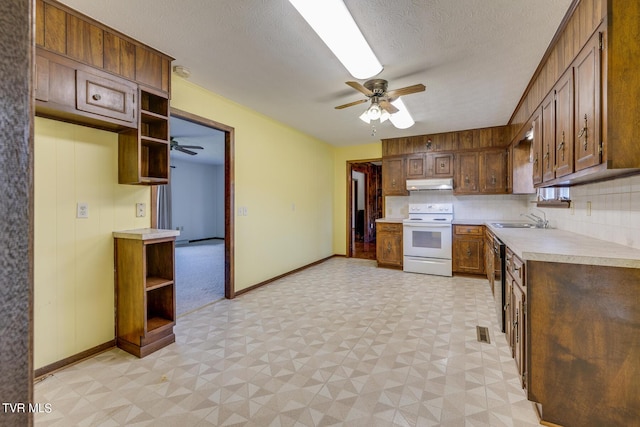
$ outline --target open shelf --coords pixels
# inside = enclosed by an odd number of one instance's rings
[[[147,291],[148,291],[165,286],[173,284],[173,280],[160,277],[147,277],[145,287]]]
[[[139,357],[143,357],[160,348],[175,341],[173,330],[175,323],[175,237],[141,238],[116,237],[115,242],[116,272],[116,317],[117,345],[126,351]]]
[[[163,185],[169,183],[169,154],[170,148],[169,139],[170,135],[169,126],[169,100],[164,96],[151,93],[141,89],[139,93],[140,105],[138,117],[137,129],[131,132],[122,132],[119,136],[119,183],[126,184]]]

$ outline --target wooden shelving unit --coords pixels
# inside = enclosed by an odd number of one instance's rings
[[[143,357],[175,341],[173,330],[175,323],[175,268],[174,264],[175,254],[175,238],[179,232],[171,230],[142,229],[114,233],[115,241],[115,255],[116,277],[115,289],[116,299],[116,339],[118,347],[138,357]]]
[[[138,94],[139,104],[138,128],[119,133],[119,183],[125,184],[163,185],[169,183],[169,152],[170,148],[169,133],[169,101],[167,96],[140,89]]]

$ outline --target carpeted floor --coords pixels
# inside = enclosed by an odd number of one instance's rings
[[[176,246],[176,310],[178,317],[224,297],[224,240],[216,239],[202,241]]]

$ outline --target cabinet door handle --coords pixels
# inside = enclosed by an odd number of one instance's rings
[[[387,248],[387,252],[390,253],[392,249],[391,243],[389,241]]]
[[[588,117],[586,113],[584,116],[584,126],[581,130],[577,135],[578,139],[583,137],[584,135],[584,142],[583,146],[585,151],[587,150],[588,144],[588,137],[587,133],[588,129]]]
[[[564,161],[564,155],[565,149],[564,151],[565,143],[565,133],[566,132],[562,131],[562,139],[557,149],[558,152],[561,152],[562,156],[562,160]]]
[[[469,257],[473,254],[472,253],[470,249],[467,249],[466,255]]]
[[[101,100],[101,95],[99,94],[95,94],[92,96],[92,100],[93,98],[96,102],[97,101]]]

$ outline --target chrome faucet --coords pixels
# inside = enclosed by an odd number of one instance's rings
[[[543,210],[535,209],[538,211],[542,213],[543,217],[541,217],[532,213],[522,214],[520,215],[526,217],[536,223],[536,228],[542,228],[546,229],[549,228],[549,223],[547,219],[546,218],[546,214]]]

